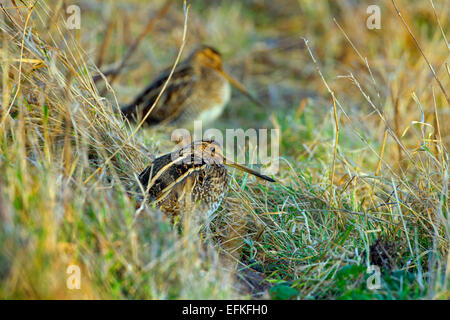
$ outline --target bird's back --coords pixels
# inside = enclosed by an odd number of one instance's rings
[[[174,124],[181,124],[189,121],[200,120],[207,122],[213,121],[222,113],[225,106],[229,101],[231,93],[231,89],[229,83],[215,70],[204,67],[194,67],[188,63],[184,63],[177,68],[172,77],[168,85],[162,95],[158,104],[152,111],[146,120],[148,125],[169,123]],[[167,71],[162,74],[148,87],[129,105],[121,109],[122,114],[131,121],[135,120],[139,121],[143,118],[153,105],[168,78],[170,71]]]
[[[171,152],[158,158],[140,174],[139,179],[145,191],[151,183],[151,185],[148,191],[149,200],[156,203],[164,212],[174,215],[179,214],[185,210],[188,203],[194,204],[200,201],[200,210],[209,214],[216,210],[223,198],[229,183],[229,176],[226,168],[223,164],[207,163],[202,159],[192,156],[190,164],[185,161],[173,161]]]
[[[151,125],[160,123],[164,121],[173,121],[178,117],[182,110],[182,106],[187,97],[190,95],[197,79],[193,68],[186,64],[182,64],[175,70],[169,83],[162,95],[158,104],[147,118],[146,123]],[[166,70],[150,85],[131,103],[121,109],[122,114],[128,119],[132,121],[138,120],[139,122],[144,117],[153,105],[164,86],[170,74],[170,70]]]

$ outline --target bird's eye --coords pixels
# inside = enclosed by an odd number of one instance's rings
[[[211,152],[214,153],[215,151],[215,147],[211,147]]]

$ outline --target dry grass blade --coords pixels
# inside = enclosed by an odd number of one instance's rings
[[[164,6],[158,11],[156,15],[149,20],[147,24],[132,44],[121,61],[118,67],[113,70],[109,71],[105,75],[110,76],[109,84],[112,85],[120,73],[126,65],[131,57],[138,47],[139,45],[145,37],[147,35],[152,31],[157,20],[161,19],[166,13],[170,7],[174,0],[168,0]],[[97,81],[103,78],[100,76],[93,77],[95,83]]]
[[[185,0],[184,3],[184,24],[182,40],[176,59],[173,65],[169,75],[151,108],[149,110],[142,119],[141,121],[135,128],[131,134],[127,139],[126,143],[128,143],[134,136],[143,125],[151,113],[158,103],[172,77],[178,63],[179,63],[185,44],[186,37],[187,31],[187,21],[188,17],[189,5],[187,5]],[[85,184],[96,175],[121,149],[123,147],[120,147],[106,160],[104,164],[95,170],[84,182]]]
[[[403,17],[400,11],[397,6],[395,0],[392,0],[392,2],[396,11],[402,22],[407,29],[412,38],[413,38],[414,42],[425,60],[433,75],[439,85],[440,88],[446,99],[448,104],[450,105],[450,99],[445,90],[433,67],[424,53],[418,41],[414,35],[411,29]]]
[[[4,130],[5,122],[8,118],[11,109],[14,103],[15,102],[20,91],[21,86],[22,70],[24,47],[25,36],[31,14],[33,13],[34,5],[31,5],[31,7],[27,7],[28,11],[23,29],[23,33],[20,56],[19,65],[19,70],[18,83],[16,91],[7,110],[3,113],[2,118],[0,124],[0,129]],[[2,5],[2,9],[5,14],[6,10],[5,10]]]
[[[151,29],[145,12],[162,10],[167,0],[151,2],[124,0],[119,2],[81,1],[82,21],[80,30],[67,29],[66,1],[36,1],[34,7],[7,6],[0,10],[0,64],[2,69],[0,147],[0,299],[358,299],[449,299],[449,160],[450,132],[448,106],[433,78],[407,28],[398,27],[398,14],[383,15],[382,30],[365,29],[367,6],[357,1],[285,1],[282,7],[269,1],[249,2],[184,2],[184,10],[172,10]],[[169,127],[131,127],[117,112],[117,103],[132,95],[161,68],[170,63],[173,71],[184,51],[203,43],[219,48],[230,71],[256,86],[262,99],[272,101],[262,110],[239,95],[232,95],[230,105],[213,126],[225,134],[231,128],[279,129],[269,142],[279,141],[279,153],[272,144],[267,152],[280,158],[276,183],[267,184],[237,172],[232,175],[228,191],[220,207],[201,225],[197,210],[187,206],[185,220],[172,220],[147,201],[138,204],[137,175],[157,157],[173,148]],[[408,3],[408,25],[421,25],[420,46],[431,65],[445,67],[436,71],[444,88],[448,87],[448,67],[444,17],[449,4],[415,1]],[[98,73],[97,62],[105,65],[119,61],[148,27],[152,30],[152,41],[144,37],[133,54],[143,65],[129,70],[125,79],[104,97],[91,76]],[[367,265],[380,266],[383,289],[371,291],[367,286]],[[67,289],[67,266],[79,266],[83,279],[79,290]],[[295,34],[304,29],[310,40],[296,41],[285,34]],[[378,2],[382,12],[390,12],[391,2]],[[177,60],[167,54],[177,42]],[[253,149],[241,151],[252,162]],[[19,6],[30,1],[11,2]],[[116,20],[116,27],[105,25]]]
[[[335,125],[335,137],[334,146],[333,159],[331,177],[331,183],[330,181],[331,188],[333,188],[334,184],[335,175],[336,163],[338,144],[339,134],[339,123],[338,116],[336,108],[335,101],[334,97],[332,96],[333,111],[334,115]],[[332,189],[333,194],[334,194],[334,189]]]

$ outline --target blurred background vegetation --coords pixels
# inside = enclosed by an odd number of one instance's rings
[[[163,69],[173,64],[181,43],[185,16],[182,1],[3,1],[1,29],[0,198],[0,297],[18,299],[71,298],[150,299],[192,299],[253,298],[294,299],[449,299],[449,257],[450,224],[448,206],[448,151],[450,147],[450,110],[448,101],[450,77],[448,35],[449,1],[395,1],[446,93],[441,90],[420,50],[390,1],[377,1],[381,11],[381,29],[369,30],[366,26],[368,1],[253,0],[239,1],[190,1],[184,56],[199,44],[213,45],[223,54],[225,68],[266,104],[262,110],[236,92],[215,128],[276,128],[281,130],[280,168],[277,185],[261,185],[254,179],[234,173],[229,194],[208,228],[193,225],[180,231],[166,217],[153,208],[136,209],[127,192],[139,173],[154,157],[171,149],[169,128],[144,128],[132,137],[132,128],[116,113],[117,106],[130,102]],[[81,266],[81,290],[69,290],[66,286],[68,265]],[[67,30],[67,6],[75,4],[82,10],[80,30]],[[381,268],[381,288],[369,290],[367,267],[373,263]],[[118,69],[125,57],[125,64],[116,76],[98,76]],[[126,56],[135,43],[136,49]]]

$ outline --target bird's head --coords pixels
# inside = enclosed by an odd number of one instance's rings
[[[215,70],[223,76],[226,80],[243,94],[251,100],[258,105],[262,107],[262,103],[260,102],[250,94],[240,82],[235,79],[224,70],[222,62],[222,57],[218,50],[210,46],[202,45],[193,51],[189,59],[192,62],[197,65]]]
[[[212,47],[203,45],[192,52],[190,59],[196,63],[203,66],[219,71],[223,70],[222,69],[222,59],[221,55],[217,50]]]
[[[187,152],[189,153],[193,153],[196,159],[202,158],[205,163],[211,164],[223,164],[227,166],[232,167],[250,174],[270,182],[275,182],[275,180],[254,170],[247,167],[239,164],[225,157],[221,145],[213,140],[208,140],[204,139],[202,140],[194,141],[189,145],[185,147],[180,151],[183,153]]]

